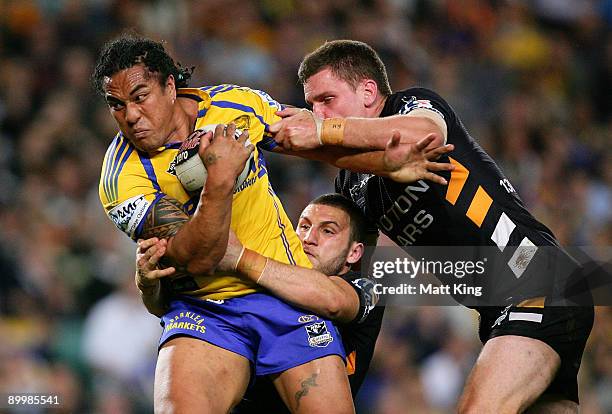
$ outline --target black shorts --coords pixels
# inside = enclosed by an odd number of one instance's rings
[[[523,336],[540,340],[547,344],[557,352],[561,360],[559,370],[548,388],[544,391],[543,395],[551,395],[562,396],[566,399],[579,403],[578,393],[577,376],[586,342],[593,326],[594,314],[594,307],[569,307],[557,306],[527,307],[522,304],[518,306],[500,307],[481,307],[477,309],[480,314],[479,335],[483,344],[488,340],[495,337],[507,335]],[[531,305],[539,300],[532,300]],[[544,303],[543,299],[539,302]]]

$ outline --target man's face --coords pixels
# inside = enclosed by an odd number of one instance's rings
[[[129,139],[139,150],[150,152],[166,144],[172,128],[171,122],[174,109],[175,96],[174,81],[170,76],[164,87],[160,85],[157,77],[149,72],[143,65],[138,64],[104,79],[104,85],[105,97],[111,113],[125,137]]]
[[[338,208],[319,204],[310,204],[305,208],[300,217],[297,228],[297,233],[305,252],[315,269],[327,275],[336,275],[340,273],[348,262],[353,263],[359,259],[360,255],[355,259],[351,248],[355,243],[350,243],[350,218],[344,211]]]
[[[311,106],[314,113],[318,116],[322,118],[343,117],[367,117],[366,108],[364,84],[360,83],[357,88],[353,88],[349,83],[335,76],[329,68],[326,68],[309,77],[304,84],[304,93],[306,102]]]

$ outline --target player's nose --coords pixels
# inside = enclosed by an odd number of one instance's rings
[[[126,121],[127,121],[129,125],[133,125],[137,123],[140,118],[141,114],[141,113],[140,109],[138,105],[132,102],[128,102],[126,105]]]
[[[303,243],[311,245],[316,245],[317,243],[316,230],[312,227],[304,234]]]

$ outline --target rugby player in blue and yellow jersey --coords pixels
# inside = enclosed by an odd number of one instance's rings
[[[298,319],[302,312],[267,294],[258,293],[257,286],[230,275],[210,275],[225,252],[229,224],[249,248],[286,263],[309,266],[309,262],[278,199],[271,188],[259,148],[266,145],[264,132],[279,106],[264,93],[228,85],[206,88],[183,88],[190,73],[178,68],[159,43],[132,37],[122,37],[107,44],[99,58],[93,79],[107,102],[111,113],[121,130],[111,142],[103,163],[100,185],[100,198],[108,215],[118,228],[135,240],[154,236],[168,238],[167,262],[182,271],[182,277],[172,278],[169,288],[174,298],[162,319],[165,328],[161,339],[155,381],[155,412],[228,412],[241,398],[249,382],[252,366],[256,375],[279,374],[277,388],[290,396],[299,390],[299,381],[318,371],[317,381],[321,386],[311,392],[315,398],[304,398],[303,410],[316,409],[318,401],[333,401],[334,413],[354,412],[343,362],[344,352],[336,329],[328,320],[313,341]],[[232,123],[244,130],[255,145],[255,163],[246,182],[250,184],[233,195],[233,182],[250,154],[241,142],[233,142],[233,132],[217,128],[212,144],[210,133],[202,137],[200,150],[209,174],[205,190],[194,195],[186,192],[172,170],[172,162],[181,142],[196,129],[208,125]]]
[[[270,149],[275,145],[268,133],[268,126],[279,119],[274,113],[281,107],[265,93],[232,85],[186,89],[190,72],[178,67],[160,44],[146,39],[124,36],[107,44],[99,56],[93,78],[98,91],[104,96],[120,131],[110,144],[103,163],[99,191],[103,206],[115,225],[133,239],[156,237],[167,239],[166,264],[177,268],[177,275],[165,279],[165,286],[158,293],[170,292],[169,307],[162,316],[163,332],[160,343],[155,382],[155,412],[228,412],[241,398],[249,382],[252,367],[255,375],[273,375],[275,385],[286,402],[300,392],[303,381],[315,381],[315,385],[293,410],[299,412],[345,413],[354,411],[343,362],[344,352],[337,330],[329,320],[322,319],[316,326],[305,326],[299,319],[303,312],[259,290],[257,285],[229,274],[212,274],[225,252],[230,226],[246,248],[242,263],[253,272],[263,273],[266,264],[256,259],[262,255],[287,264],[310,267],[309,262],[278,199],[271,188],[260,149]],[[209,173],[205,189],[195,194],[186,192],[173,172],[173,160],[182,141],[197,129],[218,123],[229,126],[201,136],[199,153]],[[404,165],[380,151],[371,155],[343,149],[339,153],[314,151],[312,156],[334,162],[337,166],[360,165],[367,171],[397,176],[404,172]],[[406,153],[405,160],[421,160],[418,178],[448,167],[427,161],[438,154],[425,154],[426,141]],[[255,160],[245,184],[234,192],[234,183],[251,150],[242,146],[247,134],[255,148]],[[238,142],[232,140],[235,126],[245,131]],[[396,141],[388,146],[391,154],[401,153]],[[414,167],[406,171],[413,180]]]

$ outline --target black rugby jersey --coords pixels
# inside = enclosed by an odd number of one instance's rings
[[[529,264],[545,251],[560,252],[557,241],[550,230],[530,214],[509,181],[493,160],[469,134],[457,115],[447,102],[434,92],[423,88],[409,88],[389,96],[380,117],[409,113],[418,108],[434,111],[444,118],[448,128],[447,143],[455,145],[455,149],[441,158],[439,162],[451,162],[455,167],[454,171],[441,173],[448,181],[447,187],[423,180],[407,185],[373,175],[341,170],[336,178],[336,191],[355,201],[369,219],[377,225],[378,229],[400,246],[483,246],[498,247],[500,259],[508,266],[498,266],[495,270],[496,275],[504,278],[504,283],[494,283],[504,291],[500,294],[505,298],[548,294],[552,281],[544,276],[529,273]],[[543,250],[538,246],[550,246]],[[517,293],[520,284],[522,293]]]

